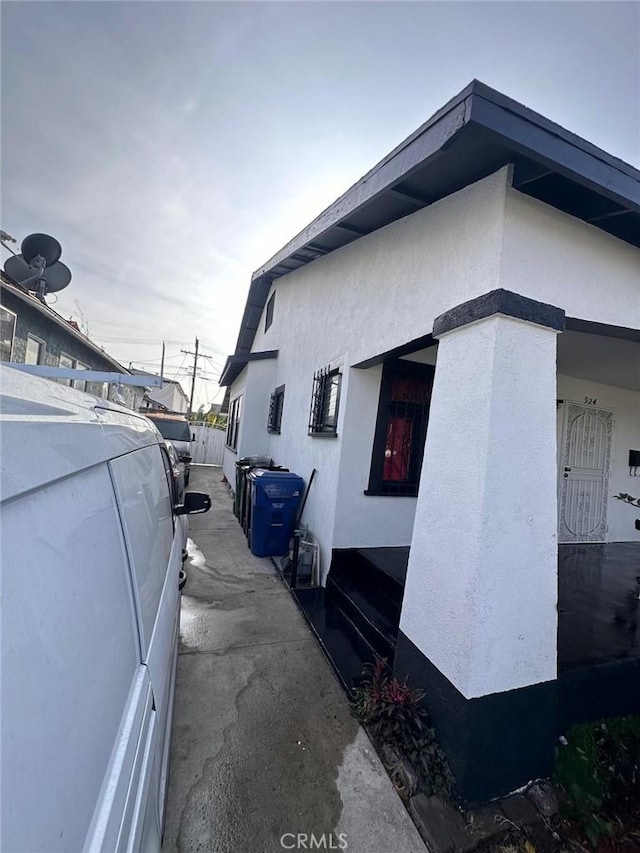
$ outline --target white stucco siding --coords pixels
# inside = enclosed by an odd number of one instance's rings
[[[285,386],[285,392],[280,434],[269,435],[266,431],[266,409],[264,430],[269,439],[269,452],[275,463],[286,467],[303,478],[307,484],[315,467],[316,473],[302,519],[316,536],[320,547],[321,571],[324,578],[328,572],[332,547],[335,509],[335,499],[340,462],[341,443],[345,419],[345,404],[349,389],[349,371],[343,371],[338,418],[337,437],[321,436],[309,436],[308,431],[314,372],[328,364],[342,362],[341,358],[327,358],[323,355],[305,353],[301,346],[299,361],[289,365],[288,369],[283,368],[279,356],[272,387]]]
[[[630,448],[640,450],[640,393],[558,374],[557,387],[558,399],[582,404],[586,398],[597,400],[597,406],[613,412],[614,421],[612,433],[609,499],[607,506],[607,532],[606,541],[612,542],[627,541],[640,541],[640,531],[635,530],[634,521],[640,514],[637,510],[616,500],[613,496],[622,492],[640,497],[640,476],[630,477],[628,458]],[[558,410],[559,459],[558,477],[562,477],[560,453],[562,448],[561,433],[563,425],[563,411]]]
[[[468,699],[556,678],[557,533],[556,507],[555,332],[530,324],[498,316],[452,331],[440,339],[428,430],[403,605],[400,628]]]
[[[368,485],[382,371],[382,365],[368,369],[351,369],[348,400],[346,404],[345,421],[342,440],[342,453],[337,492],[333,548],[407,546],[411,541],[416,499],[411,497],[365,496],[364,491]]]
[[[275,386],[274,380],[276,373],[276,359],[266,359],[249,362],[245,370],[246,375],[245,396],[238,448],[239,456],[258,455],[269,455],[269,435],[267,431],[267,427],[270,398]]]
[[[239,456],[237,451],[232,450],[227,446],[225,446],[223,461],[223,472],[235,493],[235,463]],[[230,388],[230,401],[229,412],[231,412],[231,404],[236,398],[242,394],[244,402],[247,373],[246,367],[240,374]],[[241,444],[238,440],[238,448]],[[243,425],[241,422],[241,431]]]
[[[504,242],[502,254],[501,287],[562,308],[568,316],[640,330],[640,250],[582,221],[561,212],[537,200],[509,188],[506,195]]]
[[[276,292],[273,324],[264,332],[264,312],[252,347],[253,351],[279,349],[284,365],[302,351],[311,351],[320,362],[348,350],[353,364],[429,333],[435,317],[454,306],[498,287],[505,195],[510,171],[506,168],[428,207],[376,231],[275,281],[272,290]]]
[[[368,480],[378,399],[379,373],[375,389],[371,371],[351,371],[351,365],[431,332],[434,317],[455,305],[498,286],[507,168],[448,198],[334,252],[274,282],[275,300],[272,326],[266,331],[264,310],[254,342],[252,351],[278,350],[273,387],[286,385],[281,434],[269,436],[269,452],[277,463],[284,465],[307,479],[315,466],[317,472],[303,517],[320,541],[323,575],[328,571],[331,548],[342,547],[409,544],[416,500],[363,496]],[[337,438],[309,437],[308,424],[314,371],[341,360],[343,375]],[[354,406],[348,401],[352,376],[370,373],[354,383]],[[260,415],[259,428],[266,432],[266,412]]]

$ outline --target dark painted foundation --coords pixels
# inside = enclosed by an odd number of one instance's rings
[[[613,543],[602,545],[560,545],[558,557],[559,587],[558,610],[558,681],[467,700],[398,628],[410,548],[344,549],[334,551],[326,588],[296,590],[294,595],[347,693],[357,685],[363,665],[378,656],[393,662],[395,674],[423,688],[440,740],[447,753],[457,780],[459,797],[464,804],[473,805],[510,792],[534,778],[548,776],[552,769],[555,742],[572,724],[640,712],[640,601],[635,597],[640,569],[640,543]]]
[[[548,776],[553,768],[557,690],[555,681],[467,700],[400,630],[398,637],[393,671],[400,678],[408,677],[410,683],[424,690],[432,721],[440,742],[446,753],[456,780],[457,795],[462,804],[473,806],[512,791],[533,779]]]

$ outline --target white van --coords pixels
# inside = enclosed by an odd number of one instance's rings
[[[176,504],[174,481],[162,437],[145,417],[57,383],[2,366],[0,372],[1,507],[1,717],[0,769],[2,782],[0,848],[5,853],[160,850],[163,826],[179,625],[179,575],[187,534],[187,513],[208,511],[209,496],[188,492],[182,504]]]

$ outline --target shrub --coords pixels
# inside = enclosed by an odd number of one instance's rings
[[[555,780],[567,794],[564,811],[567,816],[579,823],[590,842],[595,846],[603,839],[614,834],[614,828],[621,822],[617,812],[633,813],[640,794],[640,716],[628,716],[591,724],[572,726],[567,735],[566,744],[558,748],[556,754]]]
[[[429,726],[427,713],[422,703],[424,695],[422,691],[409,687],[406,681],[401,682],[390,674],[385,660],[377,659],[374,663],[366,664],[363,671],[361,682],[352,701],[352,710],[357,719],[367,728],[377,748],[391,747],[410,763],[418,777],[420,789],[428,795],[438,794],[446,797],[450,796],[453,786],[453,777],[445,757],[436,741],[434,729]]]

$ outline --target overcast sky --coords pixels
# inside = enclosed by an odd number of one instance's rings
[[[208,380],[217,377],[226,355],[233,352],[251,272],[474,77],[518,100],[633,165],[640,166],[640,4],[611,2],[99,2],[6,2],[2,2],[2,170],[1,227],[20,241],[28,232],[43,231],[58,237],[74,279],[54,307],[67,317],[83,318],[92,337],[123,363],[158,371],[162,339],[166,340],[169,377],[191,361],[179,349],[192,349],[196,334],[212,360],[203,363]],[[215,381],[198,382],[196,403],[207,403],[222,396]]]

